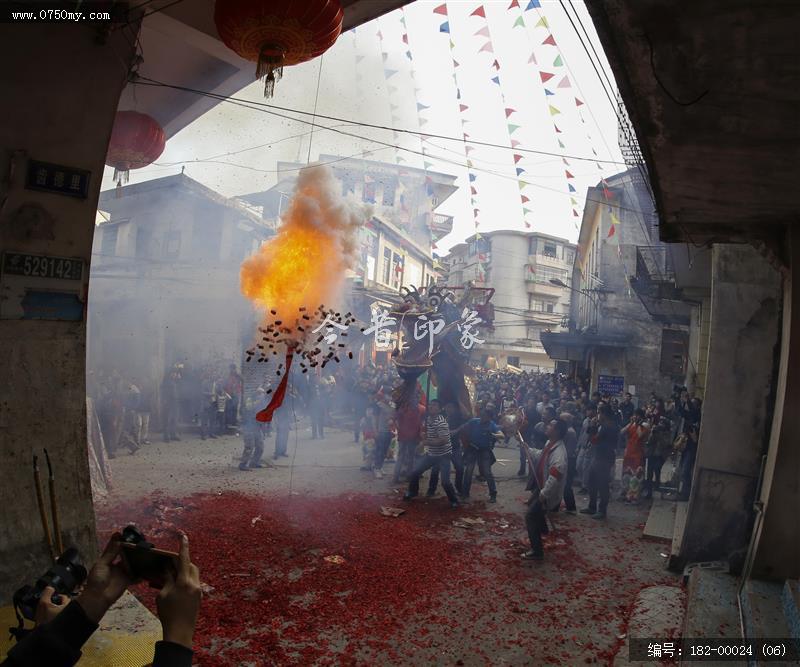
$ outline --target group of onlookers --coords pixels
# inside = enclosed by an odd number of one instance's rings
[[[87,395],[93,400],[106,449],[112,459],[122,448],[134,453],[144,444],[149,444],[151,428],[157,420],[165,442],[180,440],[180,429],[189,425],[199,426],[202,439],[224,434],[238,427],[240,406],[244,390],[242,377],[235,364],[230,364],[226,376],[211,365],[198,369],[193,369],[182,363],[177,363],[166,370],[160,384],[137,377],[125,378],[116,368],[107,373],[101,370],[87,373]]]

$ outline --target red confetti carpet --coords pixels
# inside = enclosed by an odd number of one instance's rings
[[[390,504],[386,497],[359,494],[330,497],[259,497],[230,493],[195,495],[180,499],[160,497],[99,509],[98,526],[103,537],[133,521],[158,547],[175,548],[174,530],[181,529],[189,535],[192,559],[198,566],[206,588],[195,640],[195,663],[201,665],[407,665],[430,664],[483,665],[545,665],[610,664],[624,641],[628,611],[643,586],[676,583],[663,572],[658,553],[661,547],[640,540],[641,529],[629,521],[613,527],[579,517],[556,516],[557,530],[547,538],[545,563],[524,563],[518,557],[525,546],[521,514],[500,514],[471,508],[451,511],[442,499],[413,501],[400,519],[380,516],[379,506]],[[480,517],[485,522],[467,529],[451,526],[460,517]],[[135,593],[153,610],[153,592],[139,586]],[[644,510],[636,509],[635,520],[642,521]]]

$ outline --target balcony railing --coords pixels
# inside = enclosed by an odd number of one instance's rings
[[[629,278],[630,284],[651,316],[658,321],[676,324],[688,324],[690,320],[690,306],[682,300],[681,290],[675,286],[675,275],[670,256],[665,246],[638,246],[636,256],[636,274]]]
[[[671,263],[671,259],[666,247],[662,245],[660,246],[637,246],[636,276],[638,280],[654,282],[674,282],[675,275]]]

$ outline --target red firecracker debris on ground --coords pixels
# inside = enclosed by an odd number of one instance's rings
[[[589,663],[611,665],[627,633],[627,616],[637,594],[644,586],[678,584],[660,569],[659,546],[643,542],[632,524],[613,526],[556,514],[556,530],[547,536],[544,563],[522,562],[518,556],[526,547],[522,514],[501,514],[474,507],[451,512],[442,499],[412,502],[403,517],[389,519],[379,513],[387,498],[357,493],[325,497],[252,496],[228,493],[194,495],[186,498],[159,497],[101,508],[98,523],[102,538],[132,522],[158,547],[175,548],[177,529],[189,534],[192,560],[197,564],[206,587],[195,639],[195,663],[203,666],[264,665],[393,665],[441,664],[486,665],[502,664],[573,665]],[[471,515],[485,521],[467,530],[452,526],[453,520]],[[154,611],[154,591],[136,586],[136,595]]]

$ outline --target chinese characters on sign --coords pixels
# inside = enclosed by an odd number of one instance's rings
[[[40,190],[85,199],[88,195],[90,172],[86,170],[32,160],[29,160],[26,183],[28,189]]]

